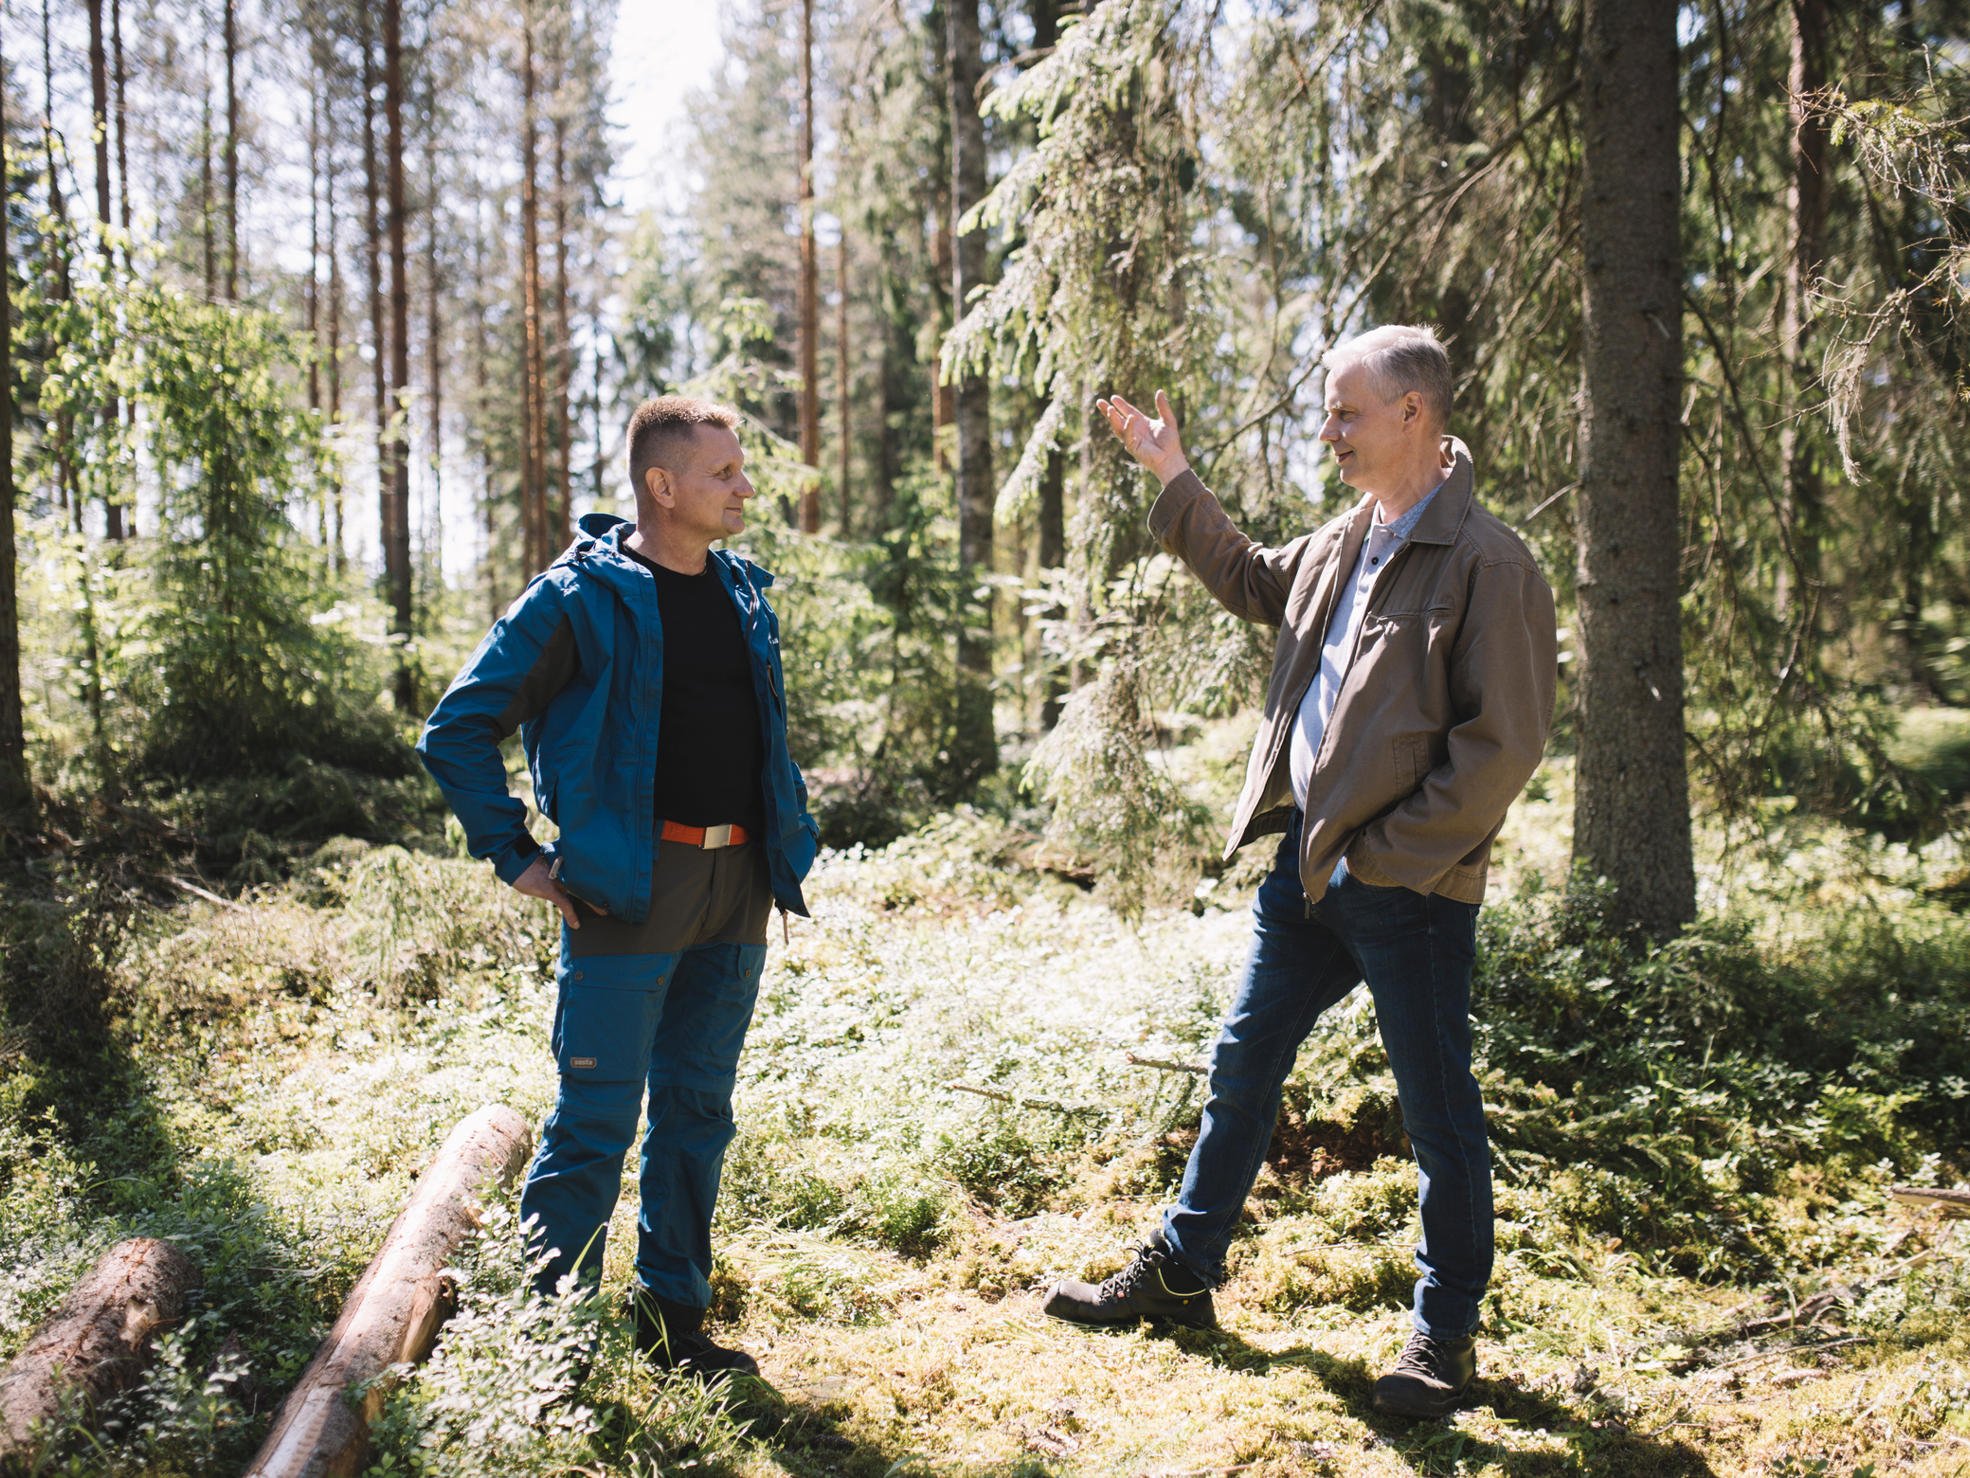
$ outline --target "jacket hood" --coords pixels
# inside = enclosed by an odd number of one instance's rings
[[[604,580],[625,599],[649,577],[645,568],[619,546],[637,527],[632,520],[608,512],[591,512],[578,519],[576,537],[549,567],[581,565]],[[726,550],[712,549],[709,557],[724,564],[730,580],[748,582],[756,589],[763,590],[775,583],[772,573],[742,556]]]

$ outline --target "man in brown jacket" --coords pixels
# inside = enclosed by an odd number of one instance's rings
[[[1225,855],[1259,836],[1283,832],[1273,869],[1258,891],[1253,952],[1213,1052],[1208,1099],[1177,1202],[1130,1266],[1099,1285],[1066,1280],[1048,1296],[1047,1312],[1082,1323],[1117,1324],[1149,1317],[1214,1328],[1211,1291],[1273,1132],[1284,1081],[1319,1015],[1366,981],[1419,1169],[1422,1229],[1410,1340],[1395,1368],[1376,1383],[1376,1406],[1402,1415],[1439,1415],[1457,1406],[1475,1373],[1473,1333],[1492,1266],[1493,1210],[1484,1110],[1472,1071],[1469,1002],[1476,924],[1493,838],[1543,753],[1555,701],[1556,639],[1553,596],[1518,535],[1475,502],[1470,452],[1446,432],[1453,383],[1448,358],[1433,331],[1385,326],[1335,347],[1326,357],[1326,419],[1320,432],[1357,504],[1319,530],[1272,549],[1245,538],[1189,468],[1169,402],[1159,393],[1154,418],[1119,397],[1097,403],[1131,454],[1164,485],[1150,515],[1150,529],[1236,615],[1279,628],[1265,708]]]

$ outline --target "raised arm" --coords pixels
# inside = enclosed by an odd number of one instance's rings
[[[1260,546],[1242,533],[1188,466],[1174,412],[1165,393],[1156,393],[1156,416],[1150,416],[1119,395],[1095,402],[1130,455],[1163,484],[1163,491],[1150,512],[1149,527],[1161,545],[1181,559],[1227,609],[1243,619],[1276,626],[1281,623],[1294,576],[1308,541],[1304,536],[1276,549]]]

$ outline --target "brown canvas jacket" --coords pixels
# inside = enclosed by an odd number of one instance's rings
[[[1491,848],[1503,819],[1542,757],[1554,709],[1557,669],[1555,610],[1551,591],[1517,533],[1474,501],[1472,459],[1463,442],[1444,439],[1454,469],[1372,590],[1356,646],[1315,759],[1301,844],[1300,873],[1309,901],[1319,900],[1341,855],[1362,882],[1481,903]],[[1287,825],[1293,805],[1287,750],[1298,708],[1319,667],[1321,647],[1342,584],[1351,576],[1374,511],[1371,496],[1316,531],[1276,548],[1261,547],[1241,533],[1197,477],[1187,470],[1166,487],[1150,512],[1149,529],[1234,615],[1280,628],[1262,718],[1224,855]]]

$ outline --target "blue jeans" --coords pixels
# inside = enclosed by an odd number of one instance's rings
[[[1249,963],[1215,1046],[1200,1133],[1189,1159],[1177,1203],[1165,1215],[1161,1235],[1168,1248],[1212,1284],[1222,1280],[1225,1254],[1269,1145],[1281,1104],[1281,1088],[1317,1019],[1366,979],[1419,1171],[1422,1230],[1412,1318],[1418,1329],[1435,1337],[1457,1338],[1475,1329],[1493,1258],[1493,1205],[1486,1128],[1478,1085],[1471,1071],[1469,1004],[1477,906],[1408,890],[1367,885],[1350,874],[1309,910],[1298,872],[1299,819],[1296,813],[1255,904],[1255,938]]]
[[[765,944],[721,941],[664,953],[576,955],[565,928],[553,1038],[560,1088],[522,1192],[521,1216],[534,1218],[533,1243],[553,1251],[538,1283],[547,1292],[570,1270],[590,1280],[599,1278],[609,1221],[619,1196],[624,1161],[647,1090],[648,1114],[639,1167],[641,1201],[636,1269],[639,1282],[657,1296],[701,1309],[710,1304],[710,1228],[725,1152],[735,1132],[730,1099],[765,960]]]

